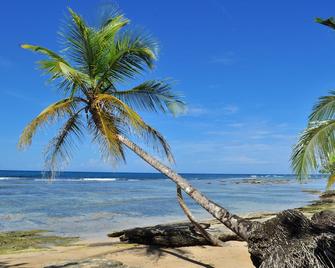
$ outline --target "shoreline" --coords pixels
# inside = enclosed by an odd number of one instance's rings
[[[129,244],[117,242],[92,242],[88,243],[66,247],[55,247],[49,250],[34,252],[24,252],[15,254],[1,255],[0,267],[9,267],[15,266],[28,268],[47,267],[59,268],[64,267],[74,268],[77,267],[89,267],[87,263],[96,265],[101,262],[104,266],[91,266],[94,267],[127,267],[131,268],[180,267],[186,268],[205,267],[222,267],[222,265],[232,268],[237,268],[242,267],[246,268],[253,267],[248,252],[246,242],[228,241],[224,247],[200,246],[173,248],[162,248],[143,245]],[[113,262],[116,266],[107,266],[108,262]]]
[[[15,251],[1,255],[0,267],[8,267],[15,266],[28,268],[47,267],[59,268],[64,267],[72,268],[89,267],[90,263],[96,264],[101,262],[103,266],[96,266],[94,267],[137,268],[141,267],[145,268],[164,267],[168,268],[181,267],[189,268],[198,267],[225,267],[238,268],[242,267],[246,268],[253,267],[248,251],[246,242],[236,241],[229,241],[225,242],[224,247],[202,246],[179,247],[175,248],[161,247],[127,243],[128,242],[120,242],[118,238],[109,238],[105,232],[105,236],[98,235],[89,239],[80,237],[78,241],[66,246],[48,246],[47,248],[31,249],[20,251]],[[330,209],[335,210],[335,200],[334,196],[321,198],[303,207],[297,209],[304,213],[308,217],[321,210]],[[275,216],[277,212],[267,212],[261,211],[256,213],[253,212],[244,214],[244,217],[252,220],[263,221]],[[209,231],[213,233],[228,234],[230,231],[215,219],[199,220],[201,222],[209,222],[211,225]],[[168,223],[185,223],[186,221],[171,221]],[[111,266],[106,266],[106,263],[112,263]]]
[[[222,267],[222,265],[232,268],[238,268],[242,267],[246,268],[253,267],[248,251],[246,242],[236,241],[226,241],[224,247],[204,246],[176,247],[178,248],[160,247],[120,242],[118,238],[109,238],[106,233],[104,237],[98,236],[94,238],[88,239],[81,238],[76,242],[68,246],[54,246],[44,249],[32,250],[28,250],[1,255],[0,267],[7,267],[24,265],[25,268],[49,267],[58,268],[64,267],[75,268],[80,267],[82,262],[87,263],[82,267],[90,267],[88,263],[94,262],[94,264],[101,262],[115,262],[115,266],[102,266],[100,267],[131,268],[148,268],[163,267],[170,268],[181,267],[185,268],[208,267]],[[211,223],[211,232],[227,232],[228,229],[214,219],[208,219],[200,222],[207,222]],[[250,213],[248,217],[258,218],[263,216],[275,215],[272,213]],[[185,223],[186,221],[175,221],[169,223]]]

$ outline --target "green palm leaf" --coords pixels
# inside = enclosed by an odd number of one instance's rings
[[[65,48],[64,50],[69,58],[77,64],[78,68],[92,79],[95,79],[96,71],[96,61],[98,49],[99,47],[95,39],[96,32],[92,28],[88,27],[82,17],[81,17],[71,9],[69,7],[69,11],[71,15],[71,18],[67,26],[64,31],[59,34],[64,38]]]
[[[64,58],[59,55],[55,52],[49,49],[39,46],[27,44],[22,44],[21,47],[25,49],[31,50],[35,52],[36,52],[49,56],[49,58],[50,58],[57,61],[58,62],[62,62],[67,64],[67,63]]]
[[[136,87],[130,90],[122,91],[111,91],[110,93],[117,97],[132,107],[152,112],[152,111],[156,112],[160,111],[165,112],[169,111],[175,115],[182,113],[184,110],[185,104],[181,101],[179,96],[175,94],[171,91],[171,85],[164,81],[156,80],[152,80],[143,83]]]
[[[98,85],[99,90],[107,78],[113,81],[120,82],[124,82],[128,78],[133,78],[135,74],[139,74],[144,71],[146,67],[153,68],[156,57],[155,53],[157,49],[157,45],[155,41],[149,36],[136,35],[130,32],[127,32],[118,37],[118,38],[114,45],[110,47],[109,55],[106,55],[108,59],[105,66],[104,71],[101,76]]]
[[[331,91],[329,96],[326,96],[320,97],[318,102],[313,108],[311,115],[309,116],[309,120],[310,122],[314,121],[325,120],[334,118],[335,112],[335,91]]]
[[[62,57],[56,53],[48,49],[38,46],[26,44],[20,46],[23,48],[34,51],[48,56],[49,59],[39,61],[38,63],[41,70],[43,70],[45,74],[49,74],[51,76],[50,79],[51,81],[61,79],[61,88],[65,89],[66,92],[78,87],[78,86],[82,86],[83,88],[88,87],[84,85],[90,84],[90,79],[87,75],[71,67],[69,63]]]
[[[334,152],[335,136],[335,120],[324,120],[326,121],[317,122],[311,125],[304,131],[300,137],[299,142],[295,146],[291,158],[292,167],[294,171],[297,175],[298,179],[303,179],[308,176],[310,172],[317,170],[320,164],[323,159],[327,159],[330,153]]]
[[[335,29],[335,21],[333,17],[331,17],[327,19],[316,18],[316,22],[317,22],[324,25],[329,27],[333,29]]]

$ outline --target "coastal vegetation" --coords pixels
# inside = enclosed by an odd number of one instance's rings
[[[133,141],[137,140],[144,141],[155,148],[172,162],[173,158],[169,145],[161,134],[142,119],[137,110],[178,113],[185,106],[179,96],[172,92],[170,85],[166,81],[150,80],[130,89],[120,90],[119,86],[154,66],[157,55],[157,45],[150,36],[124,30],[130,21],[121,14],[115,14],[105,19],[98,28],[90,27],[80,16],[70,9],[70,19],[62,34],[64,46],[59,54],[49,49],[40,46],[24,44],[23,48],[43,54],[47,58],[39,62],[40,67],[67,97],[47,107],[23,130],[18,147],[23,148],[31,144],[34,133],[44,125],[66,119],[58,134],[51,141],[46,151],[46,167],[54,176],[54,172],[70,159],[72,145],[75,140],[81,138],[86,131],[90,132],[94,141],[100,145],[102,157],[113,162],[125,161],[124,149],[128,148],[157,170],[169,178],[185,193],[243,240],[247,242],[252,261],[256,267],[332,267],[335,262],[335,235],[333,225],[335,213],[316,213],[310,220],[297,210],[283,211],[273,218],[264,222],[252,221],[233,214],[208,198],[186,180],[168,166],[151,155]],[[297,161],[295,166],[306,172],[305,163],[314,163],[311,154],[307,153],[307,158]],[[323,131],[318,138],[322,139],[327,132]],[[328,143],[325,147],[330,148]]]

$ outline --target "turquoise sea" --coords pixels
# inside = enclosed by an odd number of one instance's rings
[[[0,230],[44,229],[63,235],[74,235],[86,238],[104,237],[108,232],[125,228],[183,220],[186,219],[176,201],[176,189],[174,183],[161,174],[153,173],[108,173],[86,172],[61,172],[55,180],[50,181],[39,171],[0,171]],[[181,174],[209,197],[218,203],[236,213],[243,214],[254,212],[275,211],[302,206],[316,199],[317,196],[303,190],[324,190],[325,180],[318,175],[304,183],[298,183],[292,175],[268,174]],[[211,218],[211,216],[191,200],[187,199],[188,204],[196,216],[202,219]]]

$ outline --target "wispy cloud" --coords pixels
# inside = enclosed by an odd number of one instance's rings
[[[228,51],[230,52],[226,52],[222,55],[214,56],[210,59],[210,63],[218,64],[222,64],[228,66],[235,64],[238,61],[236,55],[233,51]]]
[[[178,165],[182,167],[187,171],[195,167],[197,172],[229,172],[233,173],[254,172],[290,172],[289,161],[292,146],[296,140],[296,131],[288,124],[254,119],[239,121],[231,121],[234,117],[228,117],[227,122],[222,121],[219,125],[214,123],[205,128],[199,127],[202,131],[202,135],[189,140],[177,141],[172,141],[172,148],[175,152]],[[192,158],[192,163],[188,160]]]
[[[235,105],[225,105],[227,106],[223,106],[222,109],[223,113],[226,114],[233,114],[237,112],[238,112],[239,108]]]
[[[46,104],[39,100],[35,98],[30,97],[25,94],[22,93],[14,90],[6,90],[2,92],[4,93],[3,94],[9,97],[14,98],[21,101],[28,102],[36,104],[40,106],[45,106]]]
[[[196,117],[203,116],[214,116],[227,115],[231,115],[236,113],[239,111],[239,107],[235,105],[231,104],[227,104],[229,105],[216,106],[212,107],[202,106],[189,106],[186,110],[184,116],[192,116]]]
[[[200,116],[204,115],[208,113],[208,110],[206,108],[198,106],[189,106],[189,108],[188,106],[184,115],[191,116]]]
[[[8,68],[12,66],[13,64],[13,62],[7,58],[6,58],[2,56],[0,56],[0,68]]]

